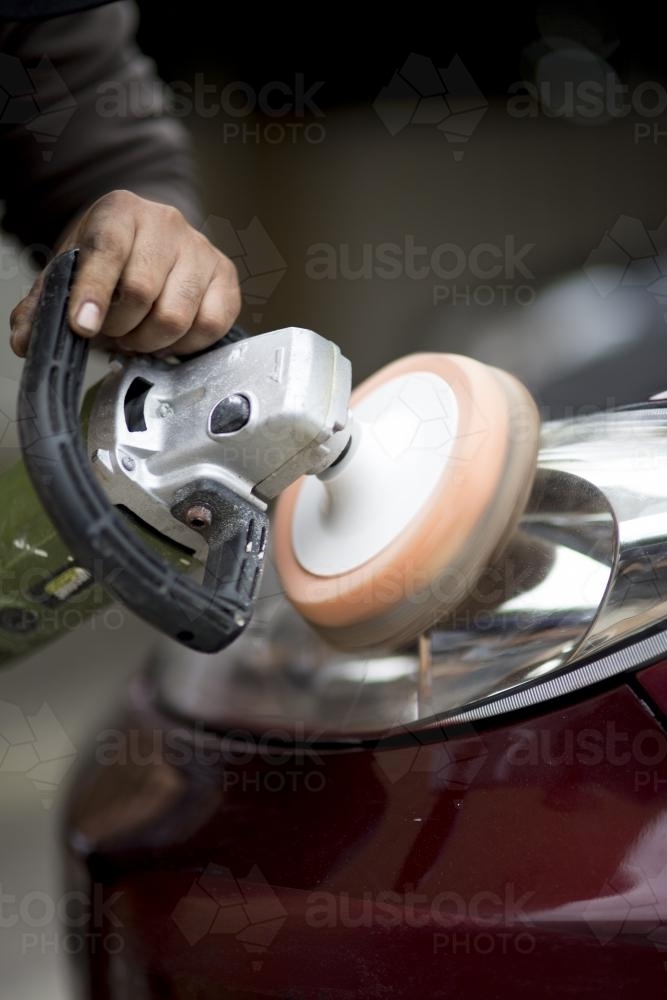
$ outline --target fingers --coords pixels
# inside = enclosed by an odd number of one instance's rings
[[[169,347],[183,337],[192,326],[212,275],[213,261],[206,263],[191,257],[180,258],[168,275],[160,294],[146,318],[130,333],[123,338],[122,349],[139,353],[152,353]]]
[[[121,276],[110,308],[102,327],[104,337],[116,340],[125,337],[137,328],[149,314],[162,292],[176,259],[176,251],[173,243],[166,232],[162,234],[151,231],[146,235],[139,229],[127,264]]]
[[[201,303],[200,308],[191,328],[183,338],[172,346],[171,352],[176,355],[187,355],[203,350],[220,340],[230,329],[239,315],[241,308],[241,296],[235,267],[231,264],[231,268],[223,268],[217,272],[210,284]]]
[[[200,350],[221,339],[234,322],[240,310],[240,295],[237,284],[234,280],[235,269],[230,262],[216,254],[215,258],[198,256],[193,253],[180,260],[169,274],[164,289],[146,319],[130,334],[122,339],[122,349],[139,353],[152,353],[170,348],[170,353],[187,354]]]
[[[80,249],[80,258],[71,295],[68,315],[71,327],[83,337],[93,337],[100,333],[108,312],[117,284],[131,254],[136,230],[136,220],[127,202],[135,197],[123,192],[114,192],[98,201],[84,219],[78,230],[77,239]]]
[[[70,326],[83,337],[99,337],[124,352],[151,353],[173,349],[173,353],[186,354],[201,350],[224,336],[240,313],[241,299],[236,266],[188,223],[176,208],[144,199],[127,191],[116,191],[101,197],[71,229],[60,245],[60,250],[78,246],[81,252],[68,312]],[[42,283],[41,276],[12,314],[12,345],[17,354],[25,355]]]

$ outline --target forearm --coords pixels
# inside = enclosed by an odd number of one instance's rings
[[[150,61],[140,53],[135,42],[136,6],[127,0],[91,11],[11,28],[4,40],[3,52],[18,57],[24,67],[35,67],[46,54],[48,61],[39,64],[35,98],[45,115],[40,122],[2,126],[2,186],[7,206],[3,226],[27,244],[54,245],[65,228],[101,195],[120,188],[177,207],[194,225],[201,221],[188,140],[179,122],[167,115],[161,95],[165,92]]]

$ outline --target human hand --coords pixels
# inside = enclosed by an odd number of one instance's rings
[[[113,342],[114,349],[129,353],[152,353],[166,350],[177,355],[194,353],[220,340],[231,327],[240,312],[241,296],[235,265],[190,224],[177,209],[120,189],[100,197],[68,230],[57,247],[57,253],[79,246],[80,258],[69,307],[69,323],[76,332],[87,339],[100,336]],[[12,347],[17,355],[25,357],[43,280],[43,271],[25,298],[14,309],[11,316]]]

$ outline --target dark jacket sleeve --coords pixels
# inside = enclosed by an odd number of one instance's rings
[[[153,64],[139,51],[135,39],[137,8],[133,0],[122,0],[97,9],[28,24],[6,23],[0,27],[0,141],[0,196],[5,202],[4,228],[27,245],[53,245],[66,225],[102,194],[121,188],[178,207],[195,225],[200,221],[193,168],[187,135],[179,122],[167,114],[165,86],[158,80]]]

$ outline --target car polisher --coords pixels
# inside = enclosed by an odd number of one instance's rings
[[[66,308],[78,258],[75,250],[56,259],[48,271],[25,367],[19,409],[19,428],[25,468],[50,521],[45,527],[17,472],[8,487],[12,508],[30,512],[31,531],[23,517],[19,534],[11,516],[5,565],[39,563],[40,581],[0,608],[6,643],[18,653],[59,631],[67,608],[77,604],[90,612],[103,601],[99,586],[170,637],[200,652],[219,652],[239,636],[250,622],[264,569],[269,533],[268,504],[282,494],[273,530],[276,565],[292,604],[332,643],[350,649],[407,644],[468,600],[476,583],[505,550],[529,496],[535,470],[539,420],[529,393],[511,376],[464,357],[434,354],[414,355],[388,366],[351,394],[351,367],[334,345],[313,332],[291,328],[248,339],[236,330],[217,348],[178,363],[154,358],[123,359],[86,399],[81,433],[78,409],[89,344],[70,331]]]
[[[82,619],[104,604],[105,594],[116,598],[163,633],[193,649],[209,653],[224,649],[244,631],[250,621],[262,577],[269,535],[268,503],[304,473],[317,474],[335,462],[349,441],[347,426],[351,376],[349,364],[334,345],[312,332],[288,329],[251,339],[235,328],[220,348],[178,363],[154,358],[119,359],[106,379],[91,389],[78,415],[89,344],[71,331],[67,319],[69,296],[77,265],[76,250],[54,259],[46,276],[22,378],[18,422],[24,467],[10,471],[5,483],[6,517],[0,556],[4,584],[0,602],[0,632],[6,657],[28,651],[49,637],[72,627],[71,611],[79,609]]]

